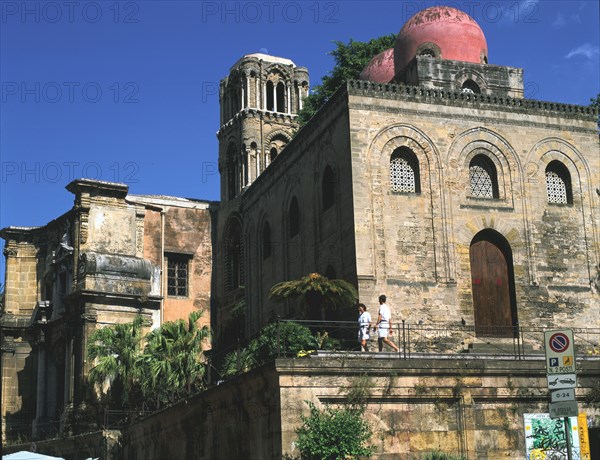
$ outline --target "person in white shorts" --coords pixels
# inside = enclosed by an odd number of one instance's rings
[[[390,308],[387,306],[386,301],[387,300],[385,295],[379,295],[379,302],[380,304],[377,325],[379,337],[378,340],[379,352],[383,351],[383,344],[386,344],[394,349],[394,351],[399,352],[399,348],[387,337],[392,335],[393,331],[392,327],[391,312]]]
[[[368,352],[368,341],[370,338],[369,332],[371,326],[372,318],[365,305],[359,302],[358,307],[359,315],[358,319],[359,327],[358,336],[358,340],[361,345],[361,351]]]

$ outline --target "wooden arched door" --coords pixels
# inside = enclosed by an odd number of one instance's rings
[[[470,245],[470,257],[475,330],[477,336],[508,337],[513,337],[516,330],[517,321],[512,254],[508,243],[503,236],[497,232],[488,229],[477,234]]]

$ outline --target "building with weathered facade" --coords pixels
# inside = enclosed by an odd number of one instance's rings
[[[172,197],[128,195],[128,185],[81,179],[70,183],[66,188],[76,196],[73,208],[43,227],[6,227],[0,234],[7,241],[4,252],[7,260],[4,308],[2,318],[3,345],[2,368],[2,413],[3,433],[8,440],[33,430],[34,436],[43,436],[50,432],[57,432],[70,416],[91,396],[84,380],[92,365],[85,357],[87,339],[98,327],[132,321],[138,314],[143,317],[147,329],[158,327],[163,322],[187,317],[192,310],[205,312],[201,321],[207,325],[210,320],[210,288],[212,267],[210,202]]]
[[[297,115],[308,86],[308,71],[283,58],[256,53],[241,58],[222,82],[218,157],[221,176],[221,203],[211,217],[206,204],[173,198],[132,196],[120,185],[76,181],[68,187],[76,194],[76,208],[42,229],[7,228],[1,234],[7,241],[7,296],[5,329],[19,352],[4,373],[13,396],[2,396],[5,416],[37,408],[4,405],[39,390],[40,375],[63,386],[66,402],[85,374],[85,366],[64,367],[64,377],[32,363],[53,362],[33,357],[51,353],[38,338],[61,337],[54,314],[61,307],[42,290],[47,256],[52,248],[57,282],[62,269],[71,288],[65,308],[78,332],[59,353],[70,359],[99,321],[129,320],[137,310],[158,321],[184,315],[191,308],[207,308],[210,299],[215,354],[251,336],[274,317],[293,318],[308,316],[301,303],[274,304],[267,295],[272,284],[317,272],[353,283],[375,316],[378,295],[387,294],[394,319],[407,325],[401,355],[319,354],[306,359],[281,359],[212,387],[187,401],[121,430],[115,458],[280,458],[285,454],[297,454],[294,432],[307,412],[306,399],[318,405],[346,403],[346,390],[359,378],[370,377],[366,415],[373,430],[377,458],[404,458],[436,448],[474,458],[524,458],[523,414],[548,411],[543,347],[543,329],[573,327],[581,341],[577,356],[578,397],[586,398],[600,377],[597,354],[600,331],[600,190],[600,153],[596,112],[586,107],[523,99],[523,69],[489,64],[487,42],[477,23],[465,13],[446,7],[435,7],[416,14],[400,30],[395,48],[378,55],[365,67],[360,80],[347,82],[298,133]],[[178,271],[185,259],[191,285],[201,278],[196,294],[171,299],[163,290],[180,286],[167,280],[169,253]],[[589,415],[590,432],[599,437],[600,412],[582,400],[579,407]],[[103,221],[113,215],[119,232],[104,232]],[[339,319],[354,320],[354,307],[337,313]],[[38,419],[45,414],[39,396],[53,393],[38,392]]]
[[[250,336],[275,313],[285,318],[298,314],[300,305],[276,306],[267,295],[272,284],[316,272],[352,281],[358,287],[361,300],[375,309],[379,294],[387,293],[394,318],[412,322],[474,325],[479,336],[513,337],[517,325],[599,327],[599,204],[600,158],[595,112],[589,108],[523,99],[523,69],[489,64],[486,39],[476,22],[466,14],[446,6],[418,12],[400,31],[394,48],[374,58],[361,75],[364,80],[347,82],[337,93],[255,178],[253,152],[247,145],[259,145],[262,153],[269,148],[262,139],[286,129],[280,124],[271,126],[271,119],[290,118],[290,112],[240,102],[221,120],[219,161],[222,183],[215,255],[219,272],[214,293],[218,333],[227,334],[241,327]],[[247,309],[243,324],[230,328],[226,318],[242,296]],[[260,56],[259,63],[267,70],[283,59]],[[285,89],[296,85],[293,68],[284,74]],[[258,102],[268,100],[268,86],[263,84]],[[239,76],[236,66],[225,81],[228,85]],[[292,104],[292,122],[286,127],[290,138],[297,106]],[[242,63],[258,57],[247,56]]]

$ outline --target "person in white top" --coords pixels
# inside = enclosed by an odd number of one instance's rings
[[[399,348],[387,337],[391,336],[393,332],[390,308],[387,306],[386,301],[387,300],[385,295],[379,295],[379,302],[380,304],[377,324],[379,336],[378,341],[379,352],[383,351],[383,345],[384,343],[393,348],[395,352],[400,352]]]
[[[370,338],[369,332],[371,326],[372,318],[365,305],[359,302],[358,307],[359,314],[358,321],[359,325],[358,336],[358,340],[361,345],[361,352],[368,352],[368,341]]]

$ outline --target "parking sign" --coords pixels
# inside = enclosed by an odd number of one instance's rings
[[[573,341],[573,332],[569,329],[548,331],[544,332],[545,342],[547,374],[566,374],[575,373],[575,361]]]

